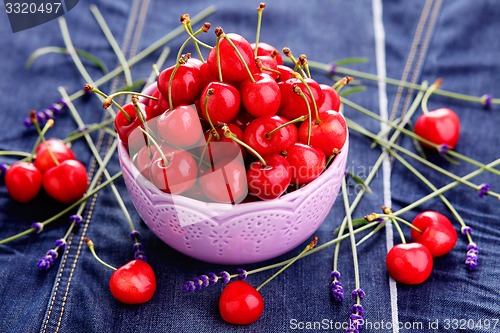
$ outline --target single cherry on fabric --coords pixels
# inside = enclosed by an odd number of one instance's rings
[[[33,163],[20,161],[12,164],[7,170],[5,174],[5,185],[10,196],[15,200],[21,203],[26,203],[34,199],[41,189],[42,183],[42,173]]]
[[[67,160],[54,167],[46,171],[43,177],[43,187],[45,190],[52,198],[61,203],[68,204],[76,202],[79,199],[83,197],[88,187],[88,178],[85,166],[80,162],[76,160]]]
[[[440,108],[435,110],[424,113],[417,119],[414,128],[415,133],[425,139],[437,145],[446,145],[449,149],[453,149],[456,145],[459,139],[460,131],[460,122],[459,118],[455,112],[448,108]],[[423,142],[421,143],[425,146],[429,147],[431,146]]]
[[[396,245],[389,250],[386,256],[386,265],[389,273],[393,279],[401,283],[412,285],[423,283],[431,274],[433,266],[433,258],[431,252],[423,245],[419,243],[403,243]]]
[[[42,174],[49,169],[57,165],[55,159],[60,163],[66,160],[76,159],[73,152],[62,140],[53,138],[40,143],[36,150],[36,156],[34,164],[42,173]]]
[[[264,301],[262,295],[252,286],[244,281],[238,280],[228,284],[221,293],[219,300],[219,310],[223,320],[231,324],[240,325],[248,325],[258,320],[262,315],[264,308]]]
[[[121,302],[127,304],[140,304],[148,302],[153,296],[156,290],[156,277],[154,272],[150,265],[141,260],[133,260],[118,268],[111,276],[109,283],[109,287],[112,295]]]
[[[457,241],[458,237],[457,233],[449,219],[441,213],[434,211],[424,211],[416,216],[412,222],[413,225],[424,232],[421,233],[414,229],[411,230],[411,236],[413,241],[423,244],[429,249],[433,257],[437,257],[442,256],[450,252],[454,247]]]

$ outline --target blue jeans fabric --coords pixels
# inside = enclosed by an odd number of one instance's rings
[[[222,284],[193,293],[182,293],[181,288],[184,282],[202,274],[226,270],[233,274],[237,268],[200,262],[189,258],[168,247],[149,231],[133,208],[122,180],[115,182],[141,235],[149,261],[157,274],[158,288],[152,300],[142,306],[121,305],[110,294],[108,286],[110,272],[95,261],[85,245],[83,237],[93,239],[100,257],[117,266],[133,258],[128,227],[110,189],[106,188],[88,203],[83,214],[83,225],[69,236],[67,248],[49,271],[39,271],[36,263],[67,230],[67,216],[52,223],[39,235],[30,235],[0,246],[0,332],[266,332],[319,331],[340,332],[338,325],[348,320],[352,303],[350,293],[354,288],[354,271],[348,242],[342,243],[339,266],[347,298],[340,305],[332,301],[329,291],[333,246],[299,261],[261,290],[266,303],[264,315],[253,325],[237,327],[224,323],[216,310]],[[480,248],[478,271],[470,272],[464,268],[467,240],[461,234],[454,251],[435,260],[432,276],[419,286],[396,285],[397,294],[391,291],[385,261],[387,234],[381,231],[358,248],[361,286],[365,292],[365,332],[500,332],[498,243],[500,239],[498,201],[491,197],[480,198],[474,189],[460,185],[444,194],[473,231],[473,238]],[[443,89],[478,96],[489,94],[499,97],[500,9],[496,1],[392,1],[381,1],[387,77],[418,82],[444,78]],[[261,40],[280,48],[288,45],[295,54],[306,53],[311,60],[327,64],[347,57],[365,57],[368,61],[347,66],[377,75],[376,33],[374,29],[374,1],[353,1],[323,0],[312,2],[268,1],[264,14]],[[0,150],[30,151],[37,135],[32,129],[25,129],[21,122],[30,109],[42,109],[61,98],[56,87],[63,86],[71,93],[80,89],[84,83],[69,57],[52,54],[37,59],[29,70],[24,67],[29,55],[42,46],[64,46],[57,20],[13,34],[2,12],[0,35],[2,109],[0,113]],[[89,10],[90,3],[97,5],[128,59],[179,25],[179,14],[189,13],[193,16],[208,6],[204,0],[188,2],[149,0],[124,1],[94,0],[80,3],[64,16],[75,46],[97,56],[111,69],[120,65]],[[485,111],[478,102],[458,101],[445,96],[434,95],[429,102],[430,109],[447,106],[455,110],[461,119],[462,131],[457,151],[485,164],[498,158],[500,113],[497,106]],[[45,220],[64,208],[43,193],[29,204],[14,203],[2,185],[0,191],[0,239],[28,229],[33,222]],[[212,29],[204,40],[213,41],[213,27],[221,25],[226,32],[236,32],[253,41],[258,3],[214,0],[217,12],[203,21],[211,21]],[[394,160],[391,164],[390,189],[391,207],[397,211],[431,192],[425,185]],[[351,131],[348,170],[365,178],[381,152],[378,148],[370,149],[371,140]],[[365,196],[353,214],[354,219],[378,211],[384,203],[384,175],[381,168],[370,186],[374,193]],[[334,238],[333,232],[345,216],[340,195],[331,212],[317,233],[321,243]],[[359,104],[379,114],[379,85],[368,80],[359,79],[367,90],[349,97]],[[78,99],[74,102],[86,124],[99,122],[104,114],[96,97]],[[388,113],[394,108],[398,117],[416,93],[387,85]],[[442,212],[451,218],[458,233],[461,229],[441,200],[435,198],[403,215],[409,221],[420,211],[430,209]],[[427,152],[430,160],[461,176],[478,168],[465,162],[453,164],[432,152]],[[48,132],[51,137],[65,137],[77,128],[67,112],[56,118],[56,126]],[[346,106],[345,115],[376,133],[380,130],[380,123]],[[159,50],[132,67],[133,78],[146,78],[159,54]],[[79,160],[95,172],[95,163],[84,141],[78,141],[72,146]],[[410,160],[438,188],[452,182],[449,178]],[[474,184],[488,183],[493,191],[500,188],[500,177],[484,172],[471,180]],[[167,45],[172,47],[166,65],[173,64],[178,48],[186,38],[182,35]],[[109,137],[94,133],[92,137],[103,155],[109,145]],[[247,270],[289,258],[300,252],[299,248],[269,262],[243,266]],[[101,86],[102,91],[112,91],[124,85],[123,76]],[[272,274],[268,271],[249,276],[247,281],[256,286]],[[333,80],[324,71],[312,70],[318,82],[332,84]],[[83,61],[94,80],[102,75],[96,66]],[[120,170],[116,156],[107,167],[111,175]],[[398,143],[414,151],[411,139],[402,135]],[[349,197],[352,202],[359,188],[349,181]],[[12,163],[17,159],[1,156],[0,163]],[[391,327],[396,317],[401,327]],[[403,228],[408,239],[410,230]],[[395,231],[394,242],[400,241]]]

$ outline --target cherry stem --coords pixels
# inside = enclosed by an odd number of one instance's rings
[[[32,153],[28,153],[21,151],[0,151],[0,156],[17,156],[27,158],[31,157],[33,155]]]
[[[412,229],[420,233],[421,233],[425,232],[408,221],[398,216],[396,216],[391,213],[392,214],[377,214],[377,217],[389,218],[391,219],[393,218],[402,223],[406,225]]]
[[[214,137],[212,133],[212,131],[210,131],[207,139],[206,142],[205,146],[203,148],[198,165],[199,170],[200,169],[203,162],[203,159],[205,154],[208,149],[209,145],[211,141]]]
[[[298,64],[301,68],[305,69],[306,75],[309,78],[311,78],[311,75],[310,70],[308,64],[307,56],[304,54],[299,55]]]
[[[443,79],[439,78],[429,87],[424,96],[421,104],[422,110],[424,114],[429,112],[428,106],[428,102],[429,98],[442,84],[442,80]]]
[[[208,102],[211,96],[213,96],[215,92],[213,88],[209,88],[207,91],[207,94],[205,98],[204,103],[205,115],[208,122],[211,128],[211,132],[214,137],[215,137],[218,142],[221,138],[216,129],[210,118],[208,107]]]
[[[135,96],[142,97],[153,100],[157,101],[160,100],[156,97],[138,92],[130,91],[118,91],[108,96],[108,98],[113,99],[121,95],[130,95]]]
[[[300,76],[301,75],[296,74],[295,76],[306,88],[312,101],[316,120],[315,119],[315,124],[317,124],[321,123],[321,120],[319,116],[319,111],[313,94],[312,90],[308,84],[305,80],[305,79]]]
[[[203,42],[196,38],[196,36],[197,36],[203,32],[207,32],[210,27],[210,23],[205,23],[204,26],[193,33],[192,30],[191,25],[187,26],[186,24],[183,24],[183,27],[186,32],[189,36],[188,42],[192,40],[193,40],[196,48],[199,44],[200,45],[210,50],[213,48],[213,47]],[[201,52],[199,52],[199,53],[201,57]],[[201,59],[203,59],[202,56]]]
[[[216,56],[218,72],[219,80],[221,82],[223,82],[223,78],[221,64],[220,45],[220,40],[221,38],[219,34],[216,39]],[[217,32],[217,29],[216,30]]]
[[[351,76],[346,76],[338,80],[333,86],[332,84],[332,88],[336,90],[337,93],[339,93],[343,87],[347,85],[352,81],[355,79]]]
[[[169,78],[168,85],[168,97],[169,107],[172,111],[174,107],[173,103],[172,92],[173,80],[178,70],[181,65],[186,63],[190,59],[191,55],[189,52],[178,57],[178,60]],[[178,51],[180,51],[184,48],[182,48]]]
[[[311,110],[310,105],[305,95],[302,90],[298,85],[294,85],[293,90],[296,94],[300,95],[306,104],[308,113],[307,119],[308,121],[308,126],[307,141],[307,145],[310,145],[311,136],[312,128]]]
[[[93,256],[98,262],[104,266],[109,268],[115,271],[118,269],[115,267],[105,262],[100,258],[97,255],[94,248],[94,244],[93,241],[87,238],[84,238],[84,240]]]
[[[55,164],[55,165],[59,165],[60,164],[56,157],[48,145],[46,140],[45,138],[45,134],[54,124],[54,120],[52,119],[47,120],[47,121],[42,131],[42,128],[41,130],[39,124],[36,118],[36,114],[34,110],[33,109],[30,113],[32,121],[35,127],[38,134],[38,136],[37,141],[36,141],[29,159],[28,158],[28,162],[31,162],[37,147],[40,142],[40,140],[47,150],[51,158]]]
[[[356,243],[356,247],[360,245],[371,237],[379,231],[386,226],[386,224],[385,219],[384,221],[379,223],[375,228],[364,236]]]
[[[283,54],[291,60],[295,66],[294,69],[294,71],[300,70],[302,77],[307,77],[307,74],[306,74],[301,66],[299,66],[299,63],[293,55],[291,49],[287,47],[284,47],[282,50]]]
[[[106,109],[112,104],[119,109],[119,111],[123,113],[129,123],[131,123],[132,119],[130,115],[124,110],[122,106],[117,103],[114,99],[110,99],[109,96],[97,88],[91,85],[87,84],[84,85],[84,90],[93,92],[103,97],[104,97],[103,106]]]
[[[304,121],[309,118],[307,115],[304,115],[289,121],[283,124],[278,126],[272,130],[266,133],[265,136],[268,139],[275,133],[281,129],[287,126],[300,122]]]
[[[142,128],[140,127],[138,127],[140,131],[144,133],[147,136],[151,143],[155,146],[163,161],[165,167],[166,166],[170,163],[169,162],[161,148],[157,142],[153,137],[152,135]]]
[[[261,2],[257,8],[258,15],[257,20],[257,25],[255,42],[254,57],[257,57],[258,53],[258,46],[260,38],[261,28],[263,12],[265,8],[266,4]]]
[[[230,139],[234,141],[240,145],[244,147],[249,151],[257,158],[258,158],[262,165],[262,167],[267,167],[267,163],[266,162],[260,154],[247,144],[239,139],[237,137],[234,133],[232,133],[227,125],[223,125],[224,135],[225,137]]]
[[[296,256],[290,260],[290,261],[279,270],[267,279],[256,288],[257,292],[258,291],[276,277],[289,267],[295,262],[302,257],[309,251],[313,249],[316,245],[318,241],[318,237],[316,235],[311,242]]]
[[[252,74],[240,51],[239,50],[230,38],[223,32],[221,34],[221,38],[224,38],[231,46],[237,55],[239,59],[245,68],[252,83],[256,83],[255,79]]]

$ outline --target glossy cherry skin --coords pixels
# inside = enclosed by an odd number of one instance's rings
[[[413,225],[423,231],[423,234],[413,229],[411,231],[411,236],[413,241],[423,244],[429,249],[433,257],[437,257],[442,256],[450,252],[456,244],[458,237],[457,233],[449,219],[441,213],[434,211],[424,211],[416,216],[412,222]]]
[[[236,83],[248,78],[248,73],[244,65],[241,61],[236,52],[230,44],[225,38],[221,38],[219,45],[220,53],[220,65],[221,63],[223,82]],[[234,44],[242,56],[245,63],[250,67],[251,73],[257,72],[254,59],[253,51],[251,46],[245,38],[240,35],[232,33],[225,34]],[[218,77],[218,63],[217,61],[216,46],[208,54],[207,61],[210,72],[213,77]]]
[[[238,159],[221,160],[216,157],[214,159],[215,162],[213,166],[204,169],[200,174],[199,183],[205,195],[213,202],[233,204],[239,203],[246,197],[248,190],[246,180],[246,173],[244,164]]]
[[[295,184],[306,184],[317,178],[324,170],[326,162],[325,154],[320,150],[302,143],[296,143],[287,149],[287,159],[290,165],[290,169],[292,177],[291,182]]]
[[[182,148],[188,148],[198,145],[203,136],[203,130],[196,110],[191,106],[183,105],[177,107],[172,110],[168,110],[161,115],[156,119],[157,123],[157,129],[162,138],[166,141],[167,144]]]
[[[5,185],[10,196],[15,200],[21,203],[26,203],[34,199],[41,189],[42,183],[42,174],[40,170],[35,167],[33,163],[19,161],[12,164],[5,173]]]
[[[298,139],[298,131],[295,125],[286,126],[270,135],[267,134],[279,126],[285,124],[289,120],[283,117],[275,115],[271,117],[260,117],[255,119],[248,124],[243,134],[243,141],[255,150],[261,155],[265,155],[273,153],[279,153],[294,144]]]
[[[247,150],[242,146],[237,143],[224,135],[224,130],[220,127],[215,129],[219,135],[219,139],[213,136],[211,138],[209,143],[208,139],[212,130],[205,131],[205,141],[208,142],[208,147],[205,147],[205,145],[200,146],[200,150],[207,149],[205,153],[210,153],[211,150],[216,149],[222,150],[216,154],[220,158],[235,158],[237,154],[241,153],[242,157],[245,158],[247,154]],[[231,123],[226,125],[228,126],[230,132],[235,135],[238,140],[243,140],[243,131],[236,125]],[[210,158],[208,155],[204,159]],[[222,145],[219,143],[223,143]]]
[[[275,59],[274,59],[269,56],[257,56],[255,60],[257,68],[259,71],[259,73],[267,74],[268,75],[275,81],[277,81],[281,74],[280,73],[278,69],[278,65]]]
[[[386,265],[389,273],[393,279],[401,283],[410,285],[419,284],[425,281],[431,274],[433,266],[433,258],[431,252],[423,245],[419,243],[408,243],[396,245],[390,249],[386,256]]]
[[[269,44],[264,42],[259,42],[258,46],[257,55],[258,56],[269,56],[274,59],[277,63],[279,65],[283,65],[283,60],[281,54],[276,48]],[[252,43],[251,46],[254,51],[255,49],[255,43]]]
[[[76,160],[65,160],[57,166],[47,170],[43,176],[43,187],[45,190],[52,198],[61,203],[68,204],[76,202],[79,199],[86,193],[88,186],[88,178],[85,166],[80,162]]]
[[[441,108],[422,114],[416,121],[414,128],[415,133],[425,139],[437,145],[447,145],[451,150],[455,147],[459,139],[460,131],[460,121],[456,113],[452,110],[448,108]],[[421,143],[425,146],[429,146],[423,142]]]
[[[331,156],[334,150],[341,150],[347,138],[347,128],[345,120],[339,112],[331,110],[321,112],[320,117],[321,121],[319,124],[312,120],[310,143],[313,146],[323,151],[326,156]],[[303,121],[299,128],[299,141],[303,143],[307,143],[309,122],[307,121]]]
[[[239,87],[242,103],[246,111],[253,117],[272,116],[276,114],[280,106],[281,100],[281,92],[278,83],[267,74],[253,74],[254,82],[249,79],[244,80]]]
[[[239,91],[233,86],[227,83],[214,81],[207,85],[201,94],[200,99],[201,116],[208,121],[209,117],[212,124],[217,125],[221,122],[224,123],[229,123],[235,118],[239,111],[241,103],[241,99]],[[213,90],[213,95],[209,96],[207,102],[205,104],[208,92]],[[207,114],[205,106],[208,108],[208,118]]]
[[[154,155],[157,151],[157,149],[153,144],[149,148],[145,144],[138,152],[134,157],[133,161],[137,168],[145,178],[150,179],[150,166],[154,159]]]
[[[178,68],[172,79],[171,88],[171,94],[173,106],[193,104],[198,97],[204,87],[198,59],[189,59],[186,64],[181,64]],[[172,66],[163,70],[158,77],[157,81],[158,89],[165,99],[168,101],[169,87],[171,76],[175,66]]]
[[[291,180],[290,166],[286,158],[279,154],[271,154],[263,156],[263,158],[267,165],[264,167],[260,161],[254,162],[249,166],[247,173],[247,181],[249,192],[253,195],[261,199],[266,200],[274,199],[282,195],[290,184]]]
[[[339,111],[341,103],[340,97],[337,91],[330,86],[325,84],[319,84],[320,87],[323,93],[324,99],[323,103],[319,106],[318,104],[319,112],[330,110]]]
[[[49,169],[56,166],[56,162],[52,159],[51,153],[56,159],[59,163],[66,160],[75,159],[75,156],[73,152],[62,140],[56,139],[49,139],[39,144],[36,150],[36,158],[34,164],[42,173],[42,174]]]
[[[156,290],[156,277],[154,272],[150,265],[141,260],[133,260],[120,267],[112,274],[109,283],[110,293],[119,301],[126,304],[140,304],[148,302],[153,296]]]
[[[190,189],[195,184],[198,173],[198,168],[195,159],[187,151],[176,149],[169,147],[161,147],[164,154],[167,159],[167,163],[162,159],[158,153],[155,154],[151,163],[149,172],[151,180],[157,188],[164,192],[174,194],[180,194]]]
[[[295,78],[291,78],[283,82],[279,83],[281,94],[281,103],[278,114],[289,119],[294,119],[304,115],[308,115],[308,110],[307,105],[303,98],[298,94],[294,92],[294,86],[300,87],[308,102],[310,107],[311,113],[314,114],[314,105],[308,90],[306,86],[302,82]],[[318,109],[324,101],[323,93],[318,83],[312,79],[306,77],[305,81],[311,90]]]
[[[145,140],[144,136],[141,131],[136,130],[140,125],[142,128],[142,123],[132,103],[128,103],[122,106],[122,107],[127,114],[131,118],[128,120],[124,113],[120,111],[116,114],[114,122],[116,131],[120,139],[124,145],[134,151],[136,151],[145,144]],[[145,119],[146,119],[146,109],[144,104],[140,103],[139,107]],[[132,134],[130,133],[135,132]]]
[[[277,69],[280,73],[280,74],[277,79],[277,82],[284,82],[288,80],[293,78],[294,73],[293,69],[287,66],[282,65],[278,65],[277,68]]]
[[[258,320],[262,315],[264,308],[264,301],[261,294],[253,287],[245,281],[238,280],[228,284],[221,293],[219,300],[219,310],[223,320],[231,324],[240,325],[248,325]]]

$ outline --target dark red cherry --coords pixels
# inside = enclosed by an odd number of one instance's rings
[[[310,141],[310,145],[323,151],[326,156],[331,156],[336,150],[340,151],[346,141],[347,135],[347,128],[345,120],[339,112],[331,110],[321,112],[320,117],[321,121],[318,125],[315,121],[312,121]],[[307,143],[309,127],[309,121],[303,121],[299,128],[299,141],[303,143]]]
[[[57,201],[66,204],[73,203],[83,197],[87,190],[88,186],[88,178],[85,166],[80,162],[76,160],[67,160],[62,162],[58,165],[46,171],[43,176],[43,187],[50,196]]]
[[[308,114],[307,104],[300,95],[294,92],[294,86],[299,86],[306,97],[313,115],[314,113],[314,108],[312,100],[307,88],[299,79],[293,78],[280,83],[281,97],[281,105],[278,114],[288,119],[294,119]],[[318,83],[312,79],[308,78],[305,81],[313,93],[313,97],[318,107],[323,103],[324,98],[320,87]]]
[[[423,234],[413,229],[411,231],[411,236],[413,241],[420,243],[427,247],[430,251],[433,257],[437,257],[442,256],[450,252],[454,247],[457,241],[458,237],[457,233],[449,219],[441,213],[434,211],[424,211],[415,217],[412,223],[413,225],[423,231]]]
[[[276,81],[280,76],[280,72],[278,70],[277,64],[276,60],[272,58],[269,56],[257,56],[255,60],[256,62],[257,69],[259,70],[259,73],[263,73],[269,75],[272,79]]]
[[[176,106],[186,104],[193,104],[196,99],[199,95],[204,87],[202,83],[202,76],[199,64],[197,60],[189,59],[185,64],[181,64],[172,78],[172,82],[170,85],[171,76],[175,66],[172,66],[162,71],[158,77],[157,81],[158,89],[168,102],[169,87],[169,83],[171,88],[171,94],[173,106]]]
[[[153,296],[156,290],[156,277],[150,265],[142,260],[133,260],[128,263],[118,268],[111,276],[109,283],[110,292],[119,301],[126,304],[140,304],[148,302]]]
[[[266,200],[275,199],[282,195],[290,184],[291,180],[291,174],[289,170],[290,166],[286,158],[279,154],[272,154],[263,156],[267,166],[263,166],[260,161],[254,162],[250,165],[247,174],[247,180],[249,192],[253,195],[261,199]]]
[[[393,279],[401,283],[412,285],[424,282],[431,274],[433,266],[433,258],[430,251],[423,245],[419,243],[407,243],[396,245],[390,249],[386,256],[386,265],[389,273]]]
[[[131,150],[136,151],[145,144],[145,138],[141,131],[136,130],[139,126],[142,127],[142,123],[132,103],[128,103],[122,106],[122,107],[127,114],[130,118],[130,120],[126,117],[124,113],[119,111],[116,115],[114,120],[115,128],[119,137],[123,144]],[[144,104],[139,103],[140,109],[146,119],[146,109]],[[131,134],[134,130],[134,132],[131,136]]]
[[[243,141],[255,150],[261,155],[265,155],[273,153],[279,153],[294,144],[298,139],[298,131],[295,125],[289,125],[282,128],[272,134],[268,133],[289,121],[285,118],[277,115],[270,117],[260,117],[255,119],[249,123],[243,134]]]
[[[287,66],[282,65],[278,65],[277,68],[277,69],[280,73],[280,74],[277,80],[279,82],[284,82],[294,77],[294,73],[293,69]]]
[[[280,106],[281,98],[281,92],[278,83],[267,74],[253,74],[254,82],[249,79],[244,80],[239,87],[242,103],[246,111],[253,117],[272,116],[276,114]]]
[[[231,324],[240,325],[248,325],[258,320],[262,315],[264,308],[264,301],[261,294],[253,287],[244,281],[238,280],[228,284],[221,293],[219,301],[219,310],[223,320]]]
[[[204,119],[208,120],[206,113],[205,102],[208,94],[212,94],[208,98],[207,104],[209,117],[212,124],[217,125],[221,122],[224,123],[229,123],[235,118],[240,108],[241,99],[239,91],[233,86],[227,83],[214,81],[207,85],[201,94],[200,101],[201,114]]]
[[[27,203],[36,197],[40,190],[42,185],[42,172],[31,163],[20,161],[12,164],[7,170],[5,174],[5,185],[10,196],[15,200],[22,203]]]
[[[306,184],[317,178],[324,170],[326,162],[325,155],[322,150],[300,143],[296,143],[287,149],[287,160],[290,165],[290,170],[292,177],[291,182],[295,184]]]

